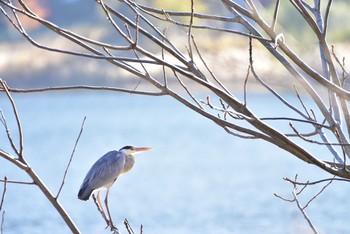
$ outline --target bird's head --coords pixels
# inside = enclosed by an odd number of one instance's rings
[[[149,147],[139,147],[129,146],[125,146],[119,150],[121,152],[125,154],[126,155],[132,155],[143,152],[149,150],[153,149]]]

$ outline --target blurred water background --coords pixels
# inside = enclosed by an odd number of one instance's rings
[[[149,97],[124,94],[89,92],[61,92],[24,95],[14,95],[24,129],[25,151],[26,158],[53,193],[57,192],[61,180],[84,116],[87,118],[84,130],[68,173],[67,179],[59,199],[74,221],[83,233],[109,233],[104,229],[105,225],[92,200],[84,202],[77,199],[78,189],[88,169],[105,152],[130,144],[153,147],[154,150],[138,155],[136,165],[131,172],[119,178],[110,193],[110,204],[112,215],[119,228],[124,230],[122,222],[126,217],[136,231],[142,225],[145,233],[174,233],[178,234],[203,233],[311,233],[295,203],[287,203],[275,197],[275,193],[291,199],[292,186],[281,179],[286,176],[293,178],[297,172],[301,180],[310,180],[330,177],[313,166],[304,163],[276,147],[259,140],[243,140],[229,135],[213,123],[167,97]],[[40,191],[35,186],[8,184],[5,203],[4,233],[69,233],[68,229]],[[347,218],[350,187],[345,183],[334,182],[307,210],[309,216],[321,233],[345,233],[349,231]],[[25,175],[5,160],[0,159],[0,177],[6,176],[13,180],[29,180]],[[252,106],[259,111],[268,111],[263,104],[274,102],[265,94],[257,94],[251,96]],[[1,103],[12,127],[14,123],[4,96],[1,96]],[[305,202],[313,196],[321,187],[317,187],[307,191],[300,201]],[[2,142],[5,138],[3,130],[0,135]],[[320,147],[315,146],[315,150],[322,154]],[[281,115],[285,114],[281,108]]]
[[[136,232],[142,223],[144,233],[159,234],[265,233],[278,234],[312,233],[295,203],[289,203],[275,197],[274,192],[286,198],[292,198],[292,186],[284,181],[283,177],[293,178],[298,172],[300,181],[315,180],[330,177],[314,166],[308,165],[276,147],[260,140],[245,140],[228,135],[224,130],[168,97],[150,97],[104,92],[72,91],[13,95],[19,112],[24,132],[25,157],[52,192],[57,193],[83,119],[87,117],[85,127],[69,170],[67,179],[59,199],[82,233],[109,233],[92,200],[84,203],[76,198],[82,180],[93,163],[106,152],[129,144],[153,147],[153,151],[138,155],[136,165],[132,171],[118,180],[111,190],[109,202],[112,214],[117,225],[125,233],[122,222],[126,217]],[[33,47],[7,23],[4,17],[0,17],[0,75],[11,87],[24,88],[64,85],[98,85],[133,88],[140,80],[100,61],[75,58],[65,55],[48,52]],[[4,233],[14,234],[69,233],[70,231],[44,196],[35,186],[8,184],[5,200]],[[116,43],[115,32],[106,26],[105,16],[94,1],[73,0],[51,1],[33,1],[31,7],[39,12],[41,16],[60,26],[94,39]],[[235,94],[243,85],[248,65],[247,40],[241,37],[222,37],[215,32],[197,36],[205,41],[199,44],[212,68]],[[350,187],[347,183],[333,182],[306,210],[320,233],[349,233],[348,217]],[[290,45],[301,49],[300,53],[305,61],[317,68],[318,46],[308,25],[302,23],[300,15],[289,3],[281,1],[281,12],[277,26],[290,32],[284,35]],[[340,59],[349,51],[349,31],[346,22],[349,17],[347,0],[339,0],[332,4],[333,10],[330,16],[327,39],[330,43],[339,42],[335,48]],[[283,89],[291,79],[280,76],[286,72],[283,67],[272,62],[271,55],[258,52],[254,58],[260,76]],[[289,110],[276,104],[275,99],[250,87],[249,107],[261,116],[272,116],[272,111],[279,116],[290,114]],[[64,40],[57,38],[38,25],[23,19],[23,23],[33,37],[45,45],[67,49],[77,50]],[[26,175],[0,157],[0,178],[29,181]],[[189,0],[175,1],[152,0],[140,2],[175,11],[189,10]],[[0,96],[0,105],[10,125],[12,135],[16,140],[17,134],[15,124],[8,100],[2,92]],[[223,12],[224,7],[210,0],[196,1],[196,9],[209,14]],[[300,198],[303,205],[321,189],[323,185],[306,189]],[[262,13],[268,17],[273,14],[275,1],[261,0]],[[2,150],[11,151],[4,132],[1,127],[0,140]],[[323,158],[325,147],[315,146],[309,150]],[[169,26],[167,33],[186,35],[187,31]],[[284,97],[293,104],[300,105],[292,94],[284,93]],[[126,14],[127,10],[117,1],[109,1],[120,11]],[[305,104],[309,109],[314,105],[305,98]],[[179,40],[179,49],[187,50]],[[232,29],[233,25],[220,25]]]

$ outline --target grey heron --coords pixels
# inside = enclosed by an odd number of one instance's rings
[[[78,198],[85,201],[89,199],[90,195],[93,193],[93,198],[98,208],[101,213],[107,224],[107,227],[110,226],[112,230],[117,229],[114,225],[110,213],[108,205],[108,197],[110,188],[120,175],[127,172],[132,169],[135,163],[135,159],[134,154],[153,149],[152,148],[144,147],[125,146],[118,151],[114,150],[109,152],[104,155],[93,164],[91,168],[88,172],[81,186],[78,194]],[[108,220],[105,214],[100,200],[100,190],[104,188],[107,189],[106,195],[104,200],[108,215]],[[94,194],[95,190],[97,193],[97,200],[94,195]]]

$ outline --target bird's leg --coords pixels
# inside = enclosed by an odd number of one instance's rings
[[[118,231],[117,227],[114,226],[111,215],[109,210],[108,201],[109,189],[108,187],[106,194],[105,200],[104,200],[107,211],[109,217],[110,223],[111,231]]]
[[[107,224],[106,228],[110,226],[110,222],[107,218],[104,212],[103,207],[100,200],[100,191],[98,191],[97,195],[97,199],[93,193],[92,195],[93,199],[97,207],[98,211],[99,211],[106,222]]]

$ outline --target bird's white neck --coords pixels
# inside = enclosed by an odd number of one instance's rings
[[[135,161],[135,157],[132,155],[125,155],[125,162],[124,167],[122,173],[125,173],[132,169],[133,165],[134,167]]]

